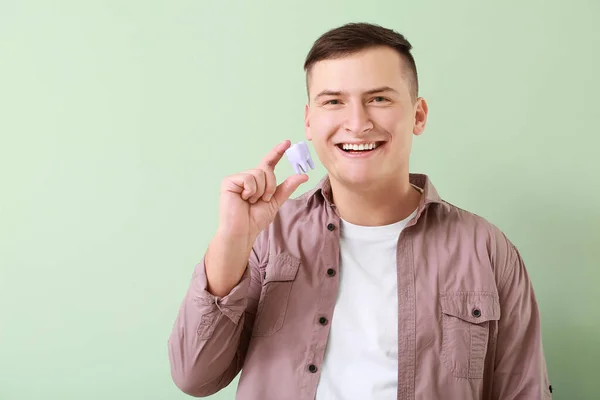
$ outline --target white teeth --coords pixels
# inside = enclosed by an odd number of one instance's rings
[[[342,144],[342,149],[345,150],[360,151],[367,150],[371,150],[377,147],[378,146],[376,143],[372,142],[372,143],[351,144]]]

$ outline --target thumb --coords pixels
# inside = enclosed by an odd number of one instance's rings
[[[304,174],[296,174],[289,177],[283,182],[279,185],[278,185],[273,197],[279,208],[285,202],[300,185],[308,180],[308,175]]]

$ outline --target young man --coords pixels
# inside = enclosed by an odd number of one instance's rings
[[[193,396],[208,396],[228,385],[241,369],[237,398],[244,400],[407,399],[467,400],[472,399],[530,400],[551,398],[541,338],[540,317],[532,286],[518,251],[494,225],[441,199],[428,176],[408,173],[412,137],[424,131],[428,110],[425,100],[418,96],[418,80],[409,42],[399,33],[371,24],[349,24],[325,33],[313,46],[305,62],[309,98],[305,113],[305,131],[328,174],[315,188],[295,199],[288,198],[309,177],[295,174],[278,185],[273,171],[291,142],[280,143],[255,168],[224,179],[221,190],[219,228],[194,274],[168,343],[173,380],[180,389]]]

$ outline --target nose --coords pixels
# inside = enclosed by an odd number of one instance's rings
[[[359,135],[368,132],[373,129],[373,123],[369,114],[363,103],[359,101],[359,103],[347,108],[347,113],[344,126],[345,129],[353,134]]]

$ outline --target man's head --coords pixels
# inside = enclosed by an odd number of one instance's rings
[[[375,187],[399,180],[401,174],[408,172],[408,162],[413,136],[421,134],[425,126],[427,114],[427,106],[425,100],[418,97],[418,80],[416,66],[410,51],[412,46],[403,36],[391,30],[375,25],[363,24],[348,24],[325,33],[314,44],[305,61],[308,101],[305,112],[305,126],[307,139],[312,140],[317,154],[329,173],[331,179],[345,185],[360,185],[364,188],[371,186]],[[375,147],[370,151],[347,151],[350,144],[365,148]]]

